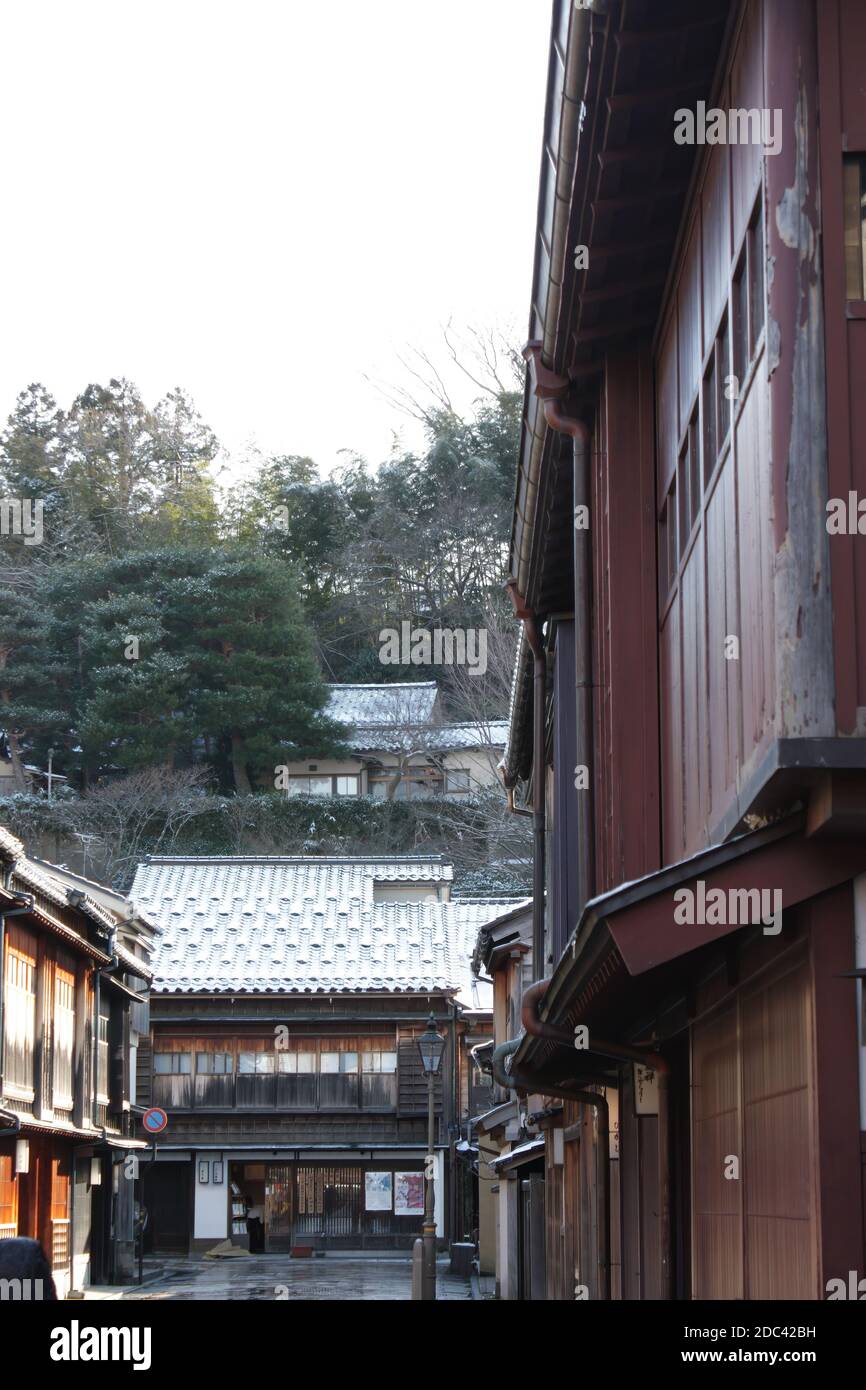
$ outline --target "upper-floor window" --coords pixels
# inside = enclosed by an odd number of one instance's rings
[[[275,1070],[275,1059],[274,1054],[267,1052],[247,1052],[241,1051],[238,1057],[238,1075],[271,1075]]]
[[[157,1052],[153,1056],[154,1071],[155,1075],[189,1075],[191,1071],[191,1054],[176,1052]]]
[[[844,227],[846,282],[846,296],[849,301],[866,299],[866,154],[853,154],[845,157],[843,168]]]
[[[230,1075],[233,1070],[233,1057],[231,1053],[217,1052],[197,1052],[196,1057],[196,1072],[200,1075]]]
[[[375,1073],[394,1073],[397,1069],[397,1053],[392,1051],[370,1051],[362,1054],[362,1068],[364,1072]]]
[[[759,195],[735,262],[730,303],[724,305],[715,334],[707,352],[703,374],[680,445],[676,468],[658,516],[658,562],[660,602],[666,604],[702,514],[705,495],[720,461],[726,456],[736,406],[758,350],[765,323],[765,265],[763,204]]]
[[[283,1075],[297,1075],[314,1074],[317,1069],[316,1064],[317,1058],[315,1052],[292,1052],[284,1051],[277,1054],[278,1070]]]
[[[109,1104],[109,1037],[110,1025],[109,1006],[107,1001],[101,1000],[98,1022],[97,1079],[97,1099],[100,1104]]]
[[[75,1023],[75,962],[64,955],[59,955],[55,966],[54,997],[53,1102],[57,1108],[70,1109],[73,1103],[73,1054]]]
[[[29,1099],[34,1099],[34,1055],[36,992],[37,943],[35,936],[11,922],[7,927],[6,940],[4,1021],[5,1052],[4,1057],[5,1083],[26,1093]]]
[[[276,1045],[273,1038],[240,1038],[230,1047],[227,1039],[202,1040],[174,1046],[166,1039],[153,1056],[153,1103],[182,1107],[283,1109],[373,1108],[390,1109],[396,1105],[398,1060],[395,1037],[318,1038],[293,1034],[287,1047]]]
[[[469,769],[447,768],[445,775],[445,790],[447,794],[468,793],[471,789],[471,775]]]

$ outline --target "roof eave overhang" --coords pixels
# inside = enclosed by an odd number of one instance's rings
[[[654,972],[660,997],[676,966],[735,933],[760,924],[722,921],[700,926],[677,920],[677,890],[690,887],[696,894],[701,880],[705,897],[718,888],[728,897],[729,891],[781,891],[783,912],[850,879],[862,869],[863,843],[861,837],[818,842],[805,836],[805,817],[802,813],[709,849],[589,902],[553,973],[542,1011],[544,1021],[570,1028],[591,1012],[595,1025],[608,1014],[604,1027],[614,1038],[630,1021],[622,1006],[622,986]],[[516,1069],[548,1065],[552,1052],[562,1050],[545,1039],[526,1035],[513,1061]],[[616,1010],[604,999],[607,992],[618,1000]]]
[[[654,335],[683,224],[683,214],[699,165],[694,149],[674,143],[674,111],[714,95],[738,6],[729,0],[705,0],[700,8],[673,0],[657,0],[651,8],[613,0],[578,8],[566,0],[555,0],[552,32],[529,338],[542,344],[541,365],[562,381],[570,412],[589,420],[593,411],[602,366],[608,352]],[[542,532],[571,509],[546,495],[569,484],[559,462],[563,444],[548,426],[531,374],[527,372],[510,552],[510,572],[529,605],[543,620],[550,606],[571,607],[549,576],[566,572],[559,552],[568,539],[563,531],[553,546]],[[505,777],[512,786],[525,759],[532,692],[513,708]],[[588,266],[577,266],[576,247],[587,249]]]

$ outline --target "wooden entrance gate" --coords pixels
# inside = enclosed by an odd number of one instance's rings
[[[364,1178],[361,1165],[273,1164],[266,1168],[266,1231],[268,1248],[272,1250],[287,1249],[294,1239],[304,1238],[350,1241],[362,1234]]]

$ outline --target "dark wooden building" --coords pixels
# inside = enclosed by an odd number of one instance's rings
[[[866,966],[866,629],[864,614],[866,458],[856,446],[865,409],[866,8],[851,0],[617,0],[583,6],[557,0],[554,11],[523,431],[511,549],[512,595],[524,631],[515,680],[506,780],[536,813],[535,976],[516,1032],[497,1049],[496,1076],[538,1108],[562,1106],[544,1122],[547,1298],[818,1299],[863,1266],[866,1085],[861,977]],[[609,1141],[618,1108],[618,1147]]]
[[[135,1155],[145,1145],[138,1130],[134,1091],[136,1039],[147,1032],[148,955],[154,932],[148,923],[136,917],[120,895],[25,855],[22,843],[0,830],[0,1239],[23,1234],[38,1239],[50,1261],[59,1297],[90,1283],[121,1282],[132,1277],[134,1262],[134,1214],[137,1189]]]
[[[137,871],[131,897],[165,929],[155,963],[152,997],[152,1054],[139,1053],[140,1097],[166,1110],[170,1119],[144,1180],[152,1246],[160,1251],[204,1250],[227,1238],[244,1245],[259,1234],[246,1223],[248,1207],[262,1216],[265,1249],[407,1247],[420,1231],[427,1136],[427,1089],[416,1041],[431,1013],[447,1039],[443,1069],[436,1083],[435,1185],[439,1239],[462,1239],[474,1220],[474,1185],[467,1181],[466,1121],[476,1100],[469,1044],[490,1035],[489,1001],[472,977],[470,959],[479,927],[514,906],[507,900],[450,900],[452,869],[438,856],[388,859],[253,857],[235,858],[150,858]]]

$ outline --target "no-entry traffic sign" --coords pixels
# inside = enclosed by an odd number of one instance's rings
[[[142,1124],[145,1130],[151,1134],[157,1134],[166,1128],[168,1121],[167,1113],[162,1109],[158,1107],[154,1107],[147,1110],[142,1117]]]

